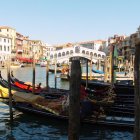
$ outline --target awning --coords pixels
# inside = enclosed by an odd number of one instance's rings
[[[34,59],[21,57],[16,59],[20,60],[19,61],[31,63],[34,61],[32,60]]]
[[[104,72],[99,70],[92,69],[92,72],[102,74],[104,74]]]

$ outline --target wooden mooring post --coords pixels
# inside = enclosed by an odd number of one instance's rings
[[[46,70],[46,89],[50,90],[49,89],[49,61],[47,61]]]
[[[11,86],[10,72],[11,58],[12,57],[8,56],[7,69],[7,74],[8,84],[9,98],[9,107],[10,117],[10,121],[13,122],[13,116],[12,103],[12,99]]]
[[[35,55],[33,51],[33,75],[32,84],[33,88],[32,93],[35,93]]]
[[[80,124],[80,94],[81,78],[81,73],[80,60],[72,60],[71,69],[70,87],[69,102],[69,130],[68,139],[71,140],[79,140],[79,136]]]
[[[86,90],[88,87],[88,58],[86,61]]]
[[[92,80],[92,55],[91,55],[90,68],[90,80]]]
[[[135,120],[134,135],[134,140],[140,140],[140,39],[138,39],[136,43],[135,50],[135,56],[134,71],[134,76],[135,92],[135,96],[134,100],[135,106]]]
[[[112,86],[114,83],[114,49],[115,47],[113,43],[112,45],[111,48],[112,46],[112,51],[110,53],[110,61],[111,67],[110,65],[111,72],[110,70],[111,74],[110,72],[111,82]]]
[[[54,78],[55,84],[55,90],[57,87],[57,69],[56,58],[55,59],[55,74],[54,72],[55,80]]]

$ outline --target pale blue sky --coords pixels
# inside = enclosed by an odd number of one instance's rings
[[[101,39],[106,39],[110,36],[115,34],[124,35],[129,35],[135,32],[140,24],[140,0],[0,0],[0,26],[10,26],[16,28],[17,32],[19,32],[30,37],[30,39],[36,39],[41,40],[47,43],[51,44],[82,41],[85,41]]]

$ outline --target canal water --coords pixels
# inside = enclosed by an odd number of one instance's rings
[[[67,140],[68,138],[68,124],[65,122],[59,120],[51,119],[46,117],[36,116],[32,114],[23,113],[19,111],[15,110],[14,111],[14,120],[12,124],[11,123],[9,117],[9,107],[6,105],[0,102],[0,140]],[[102,126],[98,126],[92,125],[83,124],[81,125],[80,134],[80,140],[132,140],[133,138],[133,131],[131,130],[121,129]],[[23,81],[27,81],[32,82],[32,68],[30,67],[26,67],[24,68],[16,68],[12,69],[15,77]],[[45,86],[46,68],[44,67],[36,67],[36,83],[42,82],[42,86]],[[69,87],[69,83],[65,81],[61,81],[58,77],[57,82],[57,87],[60,88],[68,89]],[[54,87],[54,74],[50,73],[49,74],[49,85],[50,87]],[[5,69],[1,69],[2,76],[6,79],[7,77],[7,70]]]

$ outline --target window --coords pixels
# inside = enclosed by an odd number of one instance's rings
[[[65,56],[65,52],[62,52],[62,56]]]
[[[1,28],[0,31],[1,33]]]
[[[54,58],[57,58],[57,54],[54,54]]]
[[[58,53],[58,57],[61,57],[61,53]]]
[[[87,50],[86,55],[89,55],[89,52]]]
[[[94,57],[97,57],[97,55],[98,54],[94,53]]]
[[[2,51],[2,45],[0,45],[0,51]]]
[[[68,52],[67,50],[66,55],[69,55],[69,51]]]
[[[82,54],[85,54],[85,50],[84,51],[83,49]]]
[[[6,39],[4,39],[4,42],[6,42]]]
[[[101,56],[102,55],[98,54],[98,57],[101,58]]]
[[[93,52],[90,52],[90,56],[93,56]]]
[[[73,50],[70,50],[70,54],[73,54]]]
[[[103,54],[102,56],[103,60],[105,57]]]
[[[50,59],[53,59],[53,55],[52,56],[51,54]]]
[[[4,51],[6,51],[6,46],[4,46]]]
[[[8,52],[10,50],[8,45]]]

